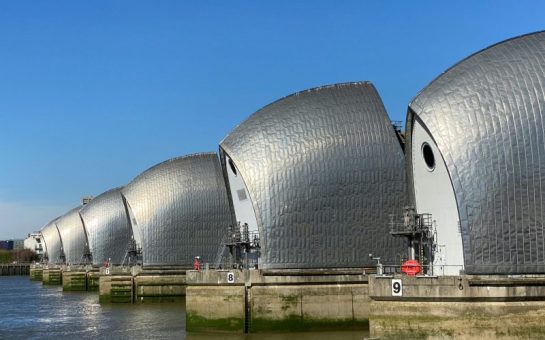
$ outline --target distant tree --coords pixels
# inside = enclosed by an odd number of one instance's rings
[[[39,258],[37,254],[33,251],[28,249],[18,249],[12,251],[12,261],[15,261],[20,263],[24,263],[33,262],[39,260]]]
[[[0,250],[0,263],[13,263],[11,262],[25,263],[37,261],[39,260],[39,256],[35,252],[28,249],[18,249],[16,250]]]
[[[9,263],[13,261],[12,258],[12,252],[8,250],[0,250],[0,263]]]

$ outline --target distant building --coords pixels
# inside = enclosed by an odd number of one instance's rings
[[[0,243],[0,250],[13,250],[13,244],[14,244],[13,240],[1,240]]]
[[[42,236],[40,232],[35,232],[28,234],[28,237],[24,240],[23,241],[23,247],[24,249],[28,249],[33,251],[40,256],[43,255],[44,249],[43,244],[43,240]]]
[[[16,239],[14,240],[13,241],[13,249],[16,250],[20,250],[24,249],[24,239]]]

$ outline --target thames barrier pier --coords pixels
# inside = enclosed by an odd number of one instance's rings
[[[59,266],[51,266],[47,265],[43,267],[42,274],[42,283],[45,285],[62,285],[62,268]]]
[[[149,268],[143,269],[140,267],[127,268],[127,267],[101,268],[99,286],[99,301],[102,303],[145,303],[168,302],[183,302],[186,292],[186,273],[185,269],[169,268]]]
[[[99,280],[100,274],[99,269],[89,265],[85,266],[62,266],[62,285],[64,291],[98,291]]]
[[[367,276],[355,271],[316,271],[262,272],[255,270],[235,270],[215,271],[204,271],[188,271],[187,276],[186,301],[186,326],[188,331],[216,331],[249,332],[321,330],[352,329],[366,329],[368,325],[370,299],[368,293]]]
[[[374,336],[391,338],[411,336],[415,337],[436,336],[444,334],[459,338],[483,335],[494,337],[508,334],[517,337],[545,335],[545,331],[542,327],[542,320],[545,315],[545,276],[511,277],[492,275],[469,275],[429,277],[425,276],[387,275],[380,276],[370,275],[369,280],[369,295],[372,302],[369,307],[370,332]]]
[[[29,270],[30,279],[33,281],[37,281],[41,282],[43,278],[43,268],[42,264],[31,264]]]

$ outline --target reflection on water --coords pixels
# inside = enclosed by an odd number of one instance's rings
[[[32,282],[26,277],[0,277],[0,337],[13,338],[153,338],[161,337],[166,338],[185,338],[185,310],[183,304],[129,305],[123,305],[101,306],[98,302],[98,293],[94,292],[84,293],[63,293],[61,286],[44,286],[40,283]]]
[[[93,338],[142,339],[159,338],[172,339],[205,340],[217,339],[226,340],[285,340],[297,338],[297,340],[324,340],[328,339],[350,340],[361,339],[368,336],[367,332],[284,333],[239,335],[223,334],[185,334],[185,304],[179,303],[133,305],[99,305],[97,292],[82,293],[70,292],[63,293],[60,286],[49,287],[32,281],[27,277],[0,277],[0,338],[19,339],[53,339]]]

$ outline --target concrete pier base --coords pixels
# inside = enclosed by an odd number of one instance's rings
[[[72,268],[66,267],[62,272],[62,281],[63,291],[87,291],[87,274],[85,269]]]
[[[370,336],[383,339],[440,337],[485,339],[508,338],[545,338],[545,330],[542,326],[542,321],[545,316],[545,277],[471,276],[426,277],[409,277],[405,276],[387,277],[369,277],[369,293],[372,300],[370,311]],[[401,280],[401,290],[393,291],[393,280]],[[397,296],[393,295],[397,291]]]
[[[101,275],[99,279],[99,303],[134,303],[133,282],[133,277],[129,274],[122,275],[124,274]]]
[[[100,273],[98,269],[94,269],[92,270],[87,272],[87,290],[90,291],[99,291],[99,285]]]
[[[43,268],[42,277],[42,283],[45,285],[62,285],[62,272],[60,267],[47,267],[47,266]]]
[[[67,266],[62,269],[62,281],[63,291],[98,291],[99,277],[99,271],[90,266],[83,266],[73,267]]]
[[[530,339],[545,338],[545,329],[542,324],[545,317],[545,302],[538,301],[518,302],[442,302],[375,301],[371,302],[370,332],[371,336],[382,339],[424,339],[428,338],[479,339],[499,339],[504,338],[513,339],[526,338]]]
[[[40,283],[43,279],[43,269],[41,265],[37,265],[33,264],[35,265],[31,265],[29,271],[30,280],[35,281],[40,281]]]
[[[186,294],[186,327],[188,331],[212,331],[251,332],[329,330],[352,329],[366,329],[368,325],[369,303],[367,277],[359,273],[312,273],[301,271],[287,273],[262,273],[256,270],[248,271],[188,271]]]
[[[243,333],[245,329],[245,289],[243,285],[223,286],[201,286],[189,285],[186,289],[186,331],[222,331]]]
[[[186,290],[185,270],[181,269],[166,268],[149,268],[143,269],[139,267],[125,268],[101,268],[99,279],[99,299],[101,303],[133,303],[176,302],[184,301]]]
[[[178,273],[142,273],[134,277],[135,285],[135,302],[141,303],[152,302],[174,302],[183,301],[186,294],[186,282],[185,271]]]

